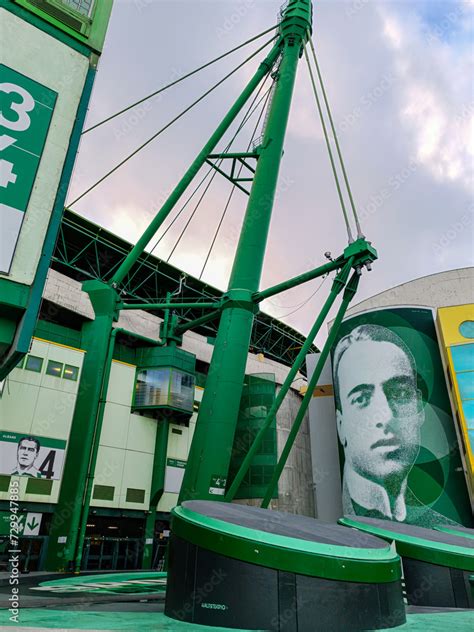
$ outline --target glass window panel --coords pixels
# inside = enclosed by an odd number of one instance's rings
[[[474,400],[469,400],[462,402],[462,406],[467,426],[474,429]]]
[[[472,320],[467,320],[469,321],[464,321],[459,327],[459,332],[463,337],[468,338],[474,338],[474,321]]]
[[[63,379],[71,380],[73,381],[77,381],[79,373],[79,369],[78,367],[66,364],[64,368],[63,377]]]
[[[168,405],[168,395],[170,376],[170,368],[158,368],[156,369],[145,369],[138,372],[137,377],[134,407],[164,406]]]
[[[62,3],[72,9],[84,15],[89,16],[91,15],[92,9],[95,0],[61,0]]]
[[[61,377],[63,369],[63,364],[59,362],[53,360],[49,360],[47,365],[46,374],[49,375],[57,377]]]
[[[41,358],[36,356],[29,355],[27,358],[25,368],[27,370],[35,372],[41,372],[42,367],[43,363],[43,358]]]
[[[474,344],[463,344],[465,345],[451,346],[451,353],[453,361],[453,365],[456,372],[474,370]]]
[[[474,399],[474,372],[467,372],[463,373],[458,373],[456,377],[457,377],[458,385],[460,393],[461,400],[470,399]]]
[[[195,381],[194,376],[176,369],[172,369],[172,376],[169,401],[169,405],[184,411],[192,411],[194,402],[194,389]]]

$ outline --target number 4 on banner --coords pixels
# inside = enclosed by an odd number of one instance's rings
[[[0,159],[0,186],[5,188],[11,183],[15,183],[17,179],[17,174],[13,174],[13,163],[3,159]]]

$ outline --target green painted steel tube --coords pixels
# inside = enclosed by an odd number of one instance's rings
[[[90,456],[90,460],[85,485],[85,490],[79,523],[78,536],[76,547],[74,568],[75,572],[81,572],[82,554],[93,488],[94,479],[104,415],[106,403],[116,337],[120,333],[124,333],[137,339],[160,347],[162,343],[129,331],[123,328],[113,328],[110,337],[100,397]]]
[[[339,258],[312,270],[285,281],[260,292],[256,292],[253,296],[253,300],[257,303],[292,288],[329,273],[341,267],[345,261],[344,257],[339,257]]]
[[[281,44],[279,40],[264,60],[240,95],[216,129],[163,205],[112,278],[111,284],[115,286],[120,284],[144,250],[159,228],[172,210],[179,199],[205,162],[207,158],[239,113],[260,82],[273,66],[280,53]]]
[[[356,270],[352,276],[344,292],[343,299],[328,337],[319,357],[318,361],[313,374],[308,384],[308,388],[297,414],[291,429],[279,460],[277,464],[263,500],[261,507],[267,508],[272,498],[273,493],[294,443],[307,409],[312,398],[313,392],[335,339],[349,304],[356,292],[360,276]]]
[[[225,497],[225,501],[232,501],[235,496],[246,473],[266,433],[279,409],[291,386],[298,371],[304,362],[313,342],[337,296],[343,289],[347,281],[352,263],[352,259],[344,267],[334,280],[331,291],[306,340],[297,356],[268,413],[240,467]]]
[[[150,303],[128,304],[121,304],[119,309],[127,310],[136,309],[147,310],[168,309],[189,308],[193,308],[214,309],[222,304],[221,300],[212,302],[194,302],[172,303]]]
[[[79,523],[78,536],[76,547],[74,569],[76,573],[81,571],[82,553],[92,492],[96,465],[100,440],[100,436],[105,409],[106,400],[116,336],[119,330],[117,329],[112,329],[109,340],[107,355],[105,363],[101,392],[99,403],[90,456],[90,461],[85,482],[85,490]]]
[[[107,314],[96,315],[95,320],[83,326],[83,338],[86,351],[82,368],[80,382],[72,422],[58,502],[51,523],[46,563],[46,570],[57,571],[65,571],[74,559],[84,494],[84,486],[86,479],[99,404],[114,315],[112,311]]]
[[[157,505],[164,491],[169,428],[169,418],[164,416],[157,420],[157,424],[152,476],[150,493],[149,512],[146,519],[145,530],[145,538],[142,561],[142,568],[151,568],[153,560],[153,545]]]
[[[258,161],[242,230],[230,280],[228,294],[229,299],[223,307],[212,359],[181,490],[179,502],[190,499],[206,499],[223,500],[244,379],[255,308],[251,295],[258,290],[282,153],[301,45],[304,34],[299,36],[292,33],[285,37],[279,74],[269,111],[260,157]],[[209,448],[210,440],[213,448]]]
[[[182,323],[175,328],[174,332],[176,335],[180,335],[184,332],[216,319],[220,314],[220,308],[202,316],[186,323]]]

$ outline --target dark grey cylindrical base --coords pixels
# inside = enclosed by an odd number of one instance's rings
[[[469,579],[471,572],[446,566],[442,566],[414,559],[403,557],[402,562],[404,573],[405,585],[408,604],[417,606],[459,608],[474,608],[474,600],[473,589]]]
[[[227,557],[199,547],[172,535],[170,541],[168,583],[165,612],[169,617],[190,623],[221,627],[267,630],[278,632],[351,632],[394,627],[405,623],[405,609],[401,596],[401,581],[380,584],[339,581],[306,576],[263,567]]]

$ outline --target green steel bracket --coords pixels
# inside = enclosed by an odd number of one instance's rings
[[[175,329],[175,334],[180,335],[189,330],[197,327],[217,319],[221,312],[221,309],[216,309],[198,318],[192,320],[188,322],[177,325]]]
[[[113,314],[113,319],[117,322],[120,308],[120,301],[119,296],[115,290],[108,285],[99,280],[94,279],[86,281],[82,284],[82,289],[88,294],[96,316]]]
[[[233,308],[239,308],[247,310],[253,314],[257,314],[259,312],[259,308],[253,298],[253,293],[249,290],[236,288],[228,291],[223,297],[222,309]]]
[[[239,183],[244,182],[252,182],[255,172],[255,168],[248,163],[247,160],[252,159],[258,160],[260,153],[261,152],[256,151],[252,152],[230,153],[210,154],[205,161],[218,172],[231,182],[238,188],[248,195],[251,193]],[[213,160],[232,160],[230,174],[219,168]],[[242,177],[235,171],[238,165],[245,168],[252,173],[252,177]]]
[[[346,260],[353,256],[356,259],[355,266],[365,265],[369,271],[371,263],[377,259],[378,255],[376,249],[370,244],[372,243],[362,238],[360,238],[350,244],[345,248],[343,256]]]
[[[348,245],[345,249],[342,255],[326,264],[292,278],[288,280],[259,292],[253,293],[253,300],[258,303],[277,294],[297,286],[341,268],[345,265],[345,263],[352,259],[354,268],[359,268],[364,265],[370,271],[372,262],[378,258],[377,252],[370,242],[362,238]]]
[[[175,314],[169,314],[160,325],[160,337],[167,345],[171,342],[175,343],[180,346],[182,345],[183,332],[179,332],[177,328],[179,320],[178,316]]]
[[[308,33],[312,33],[312,4],[311,0],[291,0],[284,4],[280,11],[282,16],[279,29],[282,37],[291,39],[294,38],[302,42],[302,46],[308,41]]]
[[[264,498],[262,502],[261,507],[267,508],[273,496],[274,491],[295,441],[310,402],[313,396],[313,393],[327,358],[333,345],[341,324],[350,302],[356,293],[360,279],[360,275],[359,271],[355,270],[344,290],[342,301],[331,329],[328,337],[324,345],[313,373],[309,381],[305,395],[292,425],[286,441],[268,487]]]

